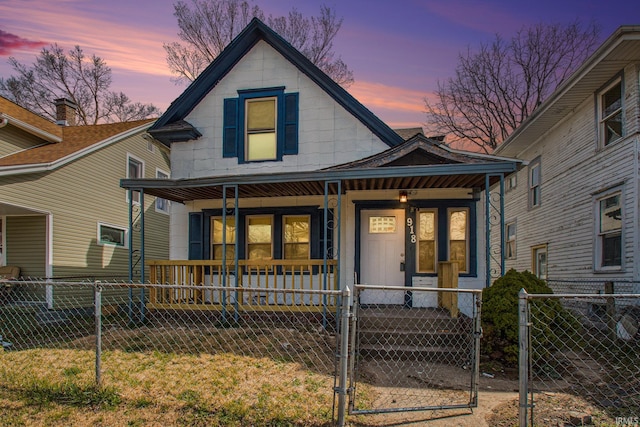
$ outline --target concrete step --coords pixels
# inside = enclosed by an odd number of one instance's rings
[[[463,333],[452,331],[424,331],[403,330],[391,332],[383,329],[369,329],[363,330],[361,329],[357,331],[360,345],[367,344],[397,345],[420,346],[459,346],[468,347],[472,337],[470,333]]]

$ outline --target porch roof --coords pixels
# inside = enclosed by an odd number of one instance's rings
[[[221,199],[224,185],[238,185],[239,198],[325,195],[325,182],[330,182],[329,192],[334,195],[337,191],[336,182],[340,180],[342,192],[360,190],[414,189],[439,188],[461,188],[480,189],[484,188],[487,174],[507,174],[516,170],[519,162],[504,159],[477,163],[441,164],[406,166],[372,167],[292,172],[233,175],[188,179],[121,179],[121,187],[129,189],[142,190],[147,194],[182,203],[188,201],[206,199]],[[491,185],[499,180],[499,176],[489,176]]]

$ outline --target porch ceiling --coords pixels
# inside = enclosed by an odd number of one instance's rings
[[[485,185],[486,174],[490,174],[491,185],[499,181],[499,176],[491,174],[509,173],[515,170],[515,164],[511,162],[492,163],[481,164],[394,167],[353,170],[300,172],[271,174],[245,175],[192,179],[173,180],[161,179],[126,179],[121,181],[121,187],[142,190],[146,194],[182,203],[187,201],[222,198],[224,186],[237,185],[239,198],[303,196],[320,196],[325,194],[325,182],[329,182],[329,194],[337,194],[337,181],[341,182],[342,192],[351,191],[402,189],[455,188],[483,189]],[[232,197],[233,193],[230,189],[226,197]]]

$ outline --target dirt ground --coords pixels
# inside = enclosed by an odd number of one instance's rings
[[[351,419],[353,427],[406,426],[455,427],[512,427],[518,425],[518,405],[519,401],[517,371],[505,372],[499,369],[490,370],[480,377],[478,392],[478,407],[471,409],[462,409],[391,413],[359,416]],[[559,392],[542,392],[534,395],[535,403],[534,421],[536,425],[558,427],[568,426],[571,416],[590,415],[594,425],[614,425],[614,421],[600,409],[593,406],[581,398]],[[458,399],[461,391],[460,374],[456,375],[455,368],[440,366],[436,375],[430,376],[430,397],[442,397],[444,392],[448,392],[450,400]],[[378,380],[387,380],[387,374],[374,365],[371,369]],[[408,376],[410,382],[412,376]]]

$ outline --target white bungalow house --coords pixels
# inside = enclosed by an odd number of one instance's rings
[[[529,165],[506,180],[505,199],[505,247],[507,268],[530,271],[548,280],[607,281],[640,282],[640,202],[640,26],[622,26],[609,37],[581,67],[569,78],[494,152],[499,155],[513,156],[526,161]],[[636,283],[635,292],[640,291],[640,286]]]
[[[263,23],[255,18],[243,31],[177,99],[147,132],[171,148],[171,179],[122,179],[121,187],[174,201],[171,217],[170,260],[149,260],[152,282],[191,285],[228,283],[268,289],[275,286],[337,289],[355,283],[384,285],[407,288],[390,300],[383,292],[361,296],[370,304],[436,305],[436,301],[413,301],[410,291],[411,286],[437,286],[439,262],[452,262],[458,267],[460,288],[483,288],[489,281],[488,270],[501,270],[499,253],[497,268],[486,255],[490,228],[481,191],[517,169],[518,160],[457,151],[419,133],[406,141]],[[150,307],[167,307],[178,303],[206,309],[221,302],[220,298],[207,292],[151,294]],[[269,305],[282,304],[265,295],[244,295],[239,302]],[[499,223],[492,232],[500,232]]]

